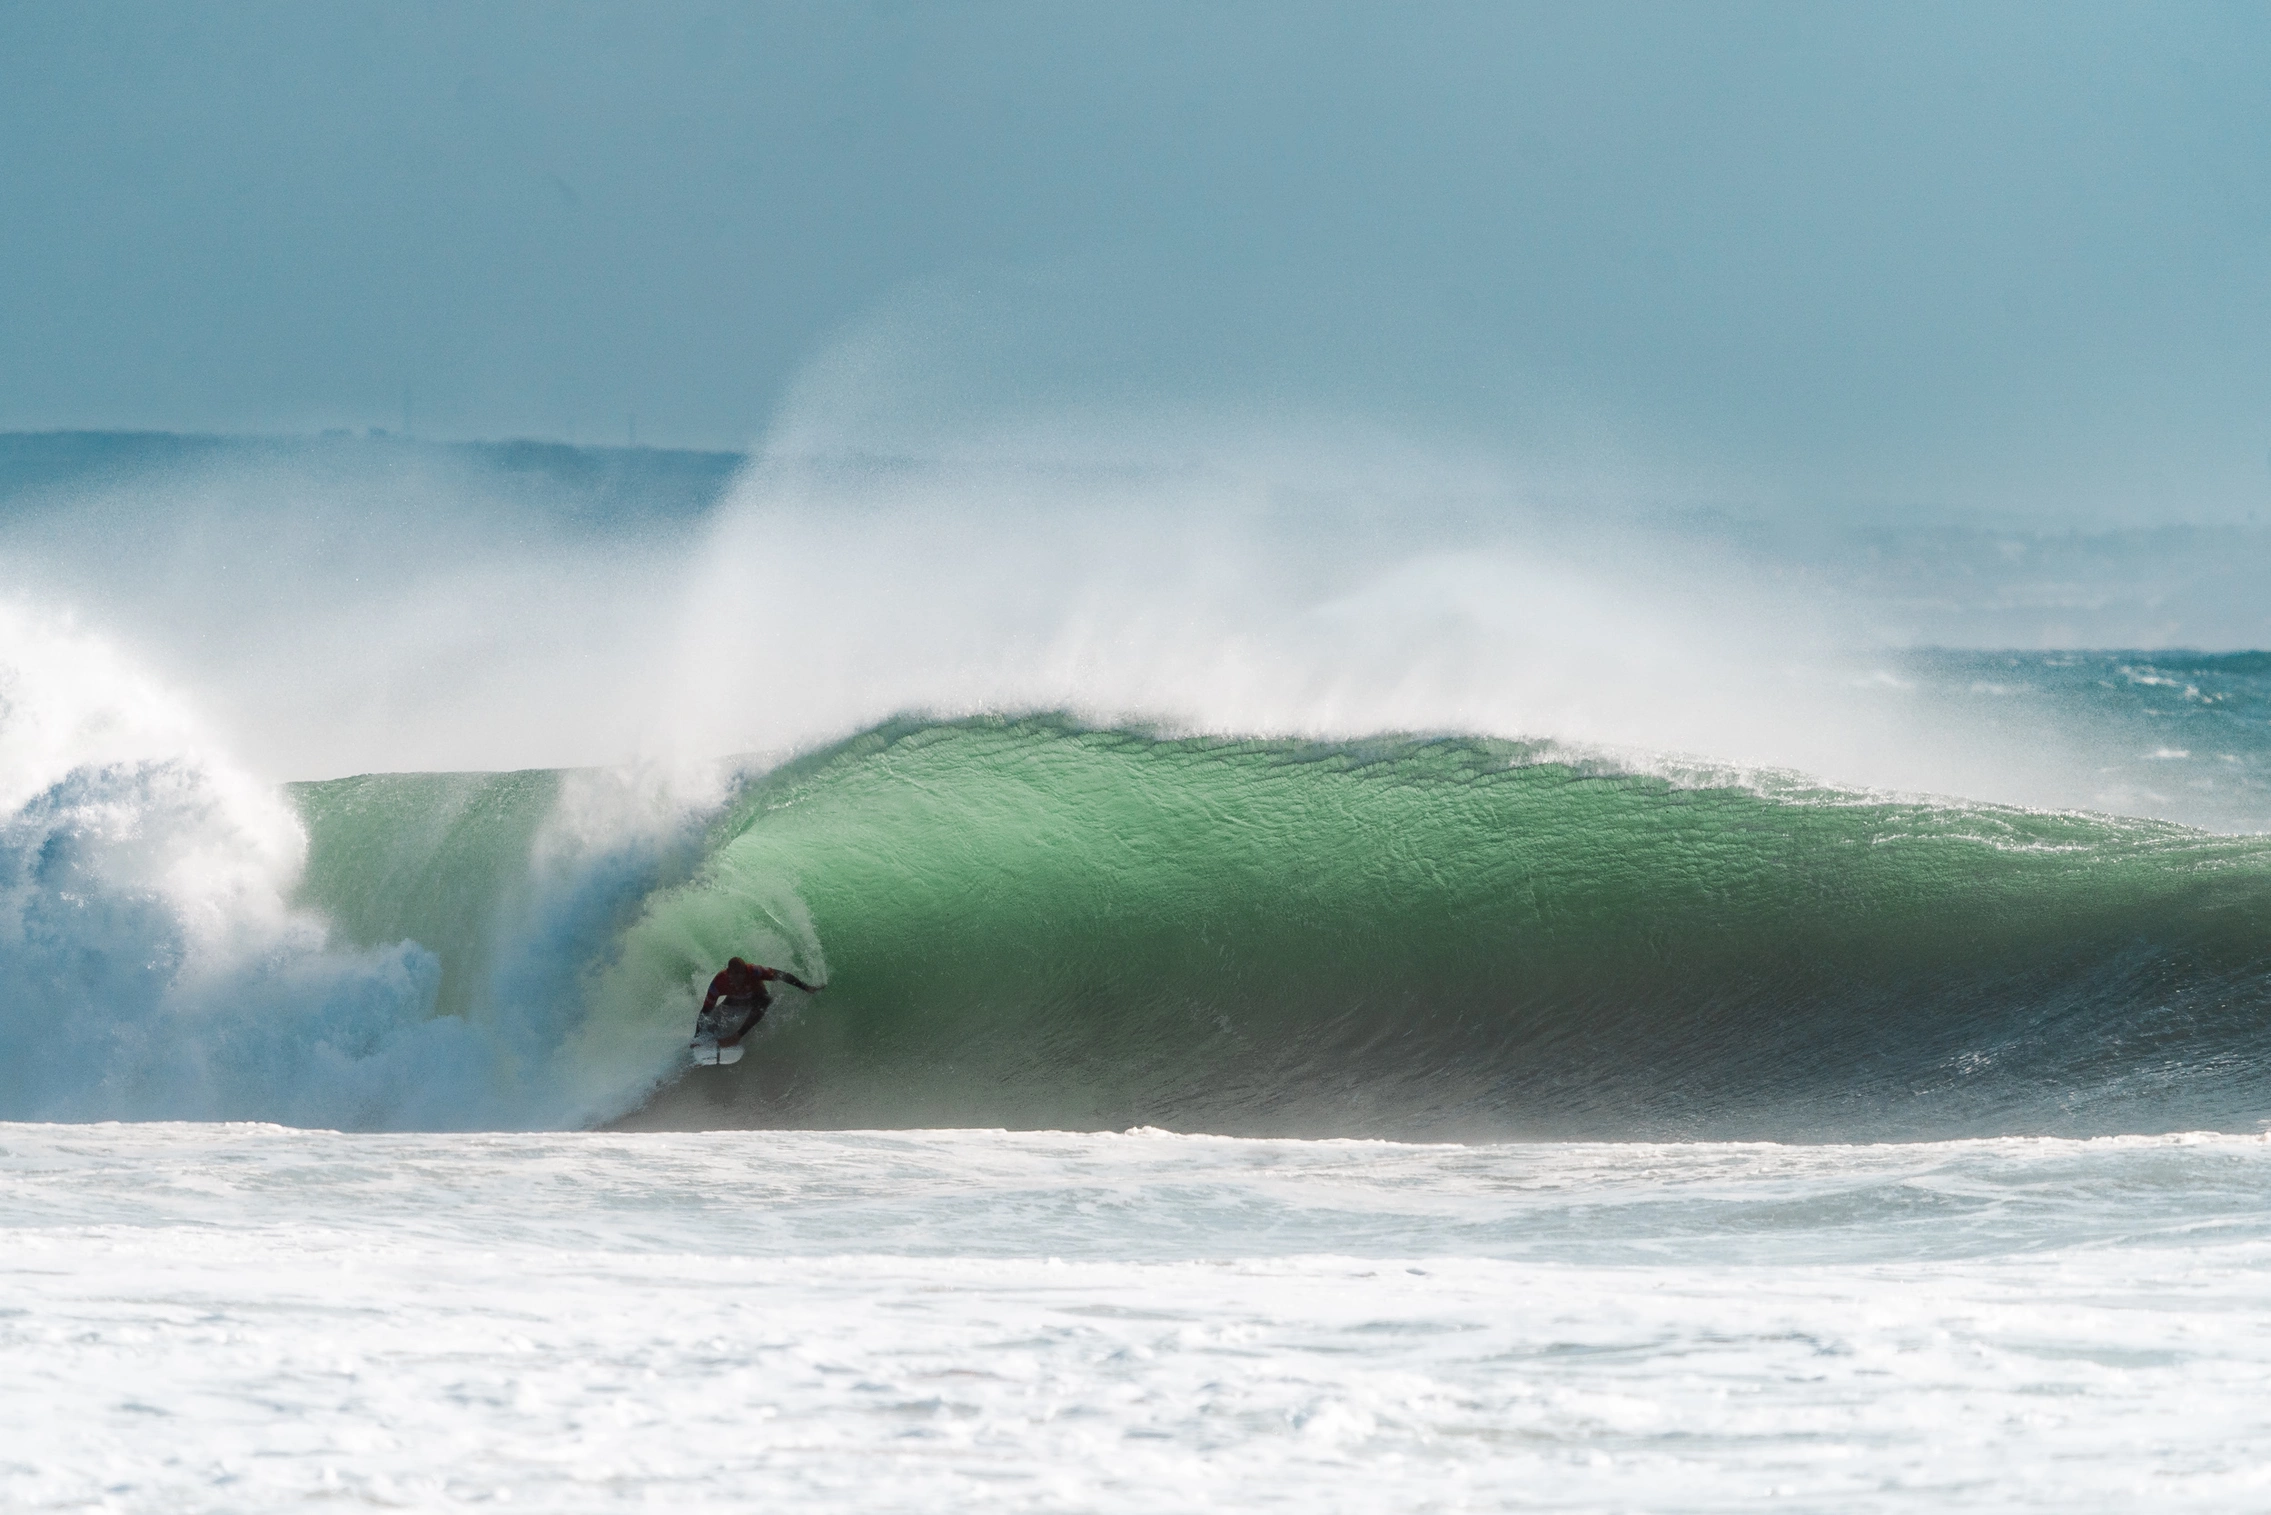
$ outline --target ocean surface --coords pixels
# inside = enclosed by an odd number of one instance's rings
[[[135,1511],[378,1508],[1156,1511],[1161,1509],[1706,1511],[2255,1510],[2270,1496],[2271,1149],[2260,1136],[2030,1138],[1864,1146],[1686,1143],[1452,1145],[987,1131],[345,1135],[262,1125],[1,1127],[0,1495],[12,1509]]]
[[[880,642],[827,642],[877,606],[832,584],[761,619],[689,621],[836,655],[801,687],[731,643],[704,676],[787,724],[763,753],[694,734],[695,758],[296,777],[253,762],[258,710],[375,711],[339,740],[446,742],[493,719],[543,737],[559,686],[488,677],[545,636],[605,705],[606,666],[576,659],[634,622],[686,543],[775,542],[774,573],[849,549],[838,500],[734,504],[731,459],[665,458],[652,491],[632,465],[507,449],[461,578],[373,588],[400,522],[296,560],[354,612],[212,589],[287,533],[274,477],[200,482],[199,593],[118,613],[36,596],[132,544],[145,471],[98,478],[54,443],[0,523],[0,1418],[0,1500],[25,1509],[579,1508],[1579,1510],[2261,1509],[2271,1480],[2271,1203],[2271,653],[1867,645],[1774,661],[1777,632],[1599,652],[1504,554],[1384,567],[1397,593],[1217,613],[1201,579],[1134,578],[1133,598],[1185,596],[1167,631],[1116,615],[1111,582],[1034,587],[1010,624],[942,597]],[[702,984],[734,953],[793,969],[825,991],[783,992],[736,1067],[692,1070],[684,1049]],[[634,589],[493,629],[466,586],[545,585],[561,554],[625,565]],[[1318,682],[1298,643],[1362,649],[1378,632],[1425,676]],[[952,500],[891,516],[904,568],[952,549]],[[922,685],[996,638],[1027,681]],[[445,519],[423,472],[384,500]],[[1965,614],[2036,605],[2007,575]],[[1531,618],[1490,618],[1515,584]]]

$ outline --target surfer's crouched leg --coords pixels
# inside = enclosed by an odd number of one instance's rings
[[[765,1018],[765,1007],[760,1004],[735,1004],[731,1006],[719,1005],[718,1010],[718,1046],[723,1047],[738,1047],[741,1038],[756,1028],[756,1024]]]

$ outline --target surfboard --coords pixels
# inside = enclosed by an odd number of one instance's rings
[[[704,1035],[694,1038],[690,1049],[692,1062],[699,1066],[716,1066],[729,1065],[740,1061],[745,1049],[740,1045],[720,1046],[715,1035]]]

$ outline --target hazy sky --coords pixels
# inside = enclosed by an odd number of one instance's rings
[[[2271,501],[2271,7],[2227,6],[1280,4],[37,4],[0,0],[0,428],[140,427],[243,431],[402,424],[428,436],[621,440],[745,447],[818,359],[859,348],[881,398],[951,414],[992,409],[1333,416],[1538,455],[1587,456],[1707,495],[1801,504],[2241,519]]]

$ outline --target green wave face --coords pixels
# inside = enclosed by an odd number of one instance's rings
[[[372,775],[294,786],[293,793],[312,839],[300,902],[324,913],[343,942],[370,948],[409,938],[436,953],[442,962],[437,1009],[461,1017],[479,1016],[487,1002],[501,916],[527,887],[533,844],[558,798],[559,775],[548,770],[508,773]]]
[[[642,1063],[684,1036],[697,982],[736,951],[830,979],[815,1001],[787,992],[740,1067],[682,1076],[631,1119],[640,1124],[1129,1126],[1288,1134],[1845,1136],[2234,1125],[2262,1114],[2271,853],[2262,842],[2097,817],[1689,787],[1553,762],[1515,745],[1463,740],[1337,744],[1163,740],[1042,719],[887,727],[752,782],[716,828],[692,878],[657,890],[585,978],[577,1064]]]

